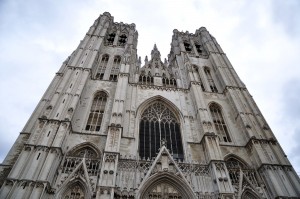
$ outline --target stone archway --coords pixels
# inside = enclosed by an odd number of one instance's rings
[[[138,199],[171,199],[194,199],[196,198],[191,188],[183,179],[179,177],[174,173],[168,173],[162,172],[164,173],[159,173],[155,174],[148,179],[143,185],[139,191],[138,195],[137,196]]]
[[[91,192],[88,187],[84,182],[82,179],[78,179],[67,183],[60,188],[56,194],[54,198],[65,199],[80,199],[91,198]]]
[[[261,197],[257,195],[257,194],[252,191],[248,189],[246,189],[243,193],[241,197],[243,199],[260,199]]]
[[[82,199],[86,198],[85,188],[80,184],[82,183],[76,182],[74,183],[73,183],[67,187],[61,197],[63,199]]]
[[[163,183],[157,184],[153,187],[152,187],[146,191],[146,192],[142,198],[145,199],[159,198],[164,199],[170,199],[168,198],[177,199],[182,199],[182,194],[175,188],[170,184],[165,182],[161,182]]]

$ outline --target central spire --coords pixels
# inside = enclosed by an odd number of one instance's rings
[[[158,51],[157,47],[155,43],[153,49],[151,52],[151,59],[158,58],[160,59],[161,57],[159,50]]]

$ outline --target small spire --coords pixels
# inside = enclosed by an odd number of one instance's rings
[[[145,64],[149,63],[148,62],[148,58],[146,54],[145,60]]]
[[[160,53],[155,43],[153,49],[151,52],[151,58],[154,58],[155,57],[160,59]]]
[[[141,63],[141,57],[139,55],[138,62],[139,63]]]
[[[168,63],[166,57],[164,60],[164,63],[167,67]]]
[[[167,145],[167,141],[164,139],[162,139],[161,142],[161,147],[162,147]]]

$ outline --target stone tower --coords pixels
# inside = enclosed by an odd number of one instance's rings
[[[300,180],[247,89],[237,74],[214,37],[203,26],[194,33],[173,31],[170,55],[162,62],[160,52],[155,44],[150,58],[146,57],[143,67],[137,55],[137,47],[138,33],[134,24],[115,23],[111,15],[105,12],[95,21],[77,48],[62,65],[13,146],[4,161],[0,166],[0,198],[63,198],[132,199],[137,198],[200,199],[240,198],[247,199],[300,198]]]

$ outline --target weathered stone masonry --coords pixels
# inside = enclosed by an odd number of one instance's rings
[[[146,57],[144,66],[137,54],[138,33],[134,24],[117,23],[109,13],[105,12],[95,21],[77,48],[62,65],[13,146],[0,166],[0,198],[95,198],[99,199],[128,198],[153,198],[186,199],[197,198],[201,199],[238,198],[252,199],[261,198],[300,198],[300,180],[247,89],[236,73],[232,65],[216,40],[203,26],[194,33],[173,31],[170,54],[162,62],[160,52],[155,44],[150,57]]]

